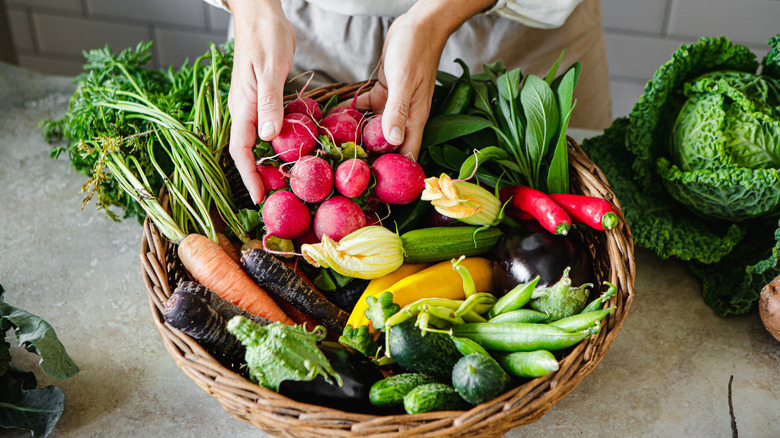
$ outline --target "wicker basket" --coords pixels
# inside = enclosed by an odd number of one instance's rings
[[[468,411],[445,411],[420,414],[380,416],[350,413],[330,408],[297,402],[254,384],[223,366],[191,338],[166,324],[163,317],[164,304],[179,282],[189,278],[177,257],[175,245],[162,236],[151,221],[145,221],[141,248],[142,274],[155,324],[161,335],[166,348],[182,371],[207,393],[217,399],[224,409],[239,419],[275,436],[286,437],[362,437],[371,436],[394,437],[498,437],[511,429],[537,421],[555,404],[571,392],[601,361],[623,325],[633,299],[635,274],[633,242],[618,202],[601,172],[573,140],[568,139],[573,192],[602,197],[612,202],[620,213],[621,225],[608,232],[585,231],[585,238],[593,253],[597,285],[607,280],[617,286],[617,293],[608,304],[616,306],[616,311],[609,314],[601,331],[572,349],[559,363],[559,370],[544,377],[534,379]],[[313,90],[306,95],[325,103],[335,95],[341,100],[351,98],[364,83],[335,84]]]

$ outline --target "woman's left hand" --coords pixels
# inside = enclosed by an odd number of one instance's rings
[[[363,111],[370,110],[377,114],[382,114],[382,128],[384,136],[391,144],[400,145],[398,153],[409,155],[416,159],[420,149],[423,131],[429,115],[436,77],[442,52],[449,36],[469,18],[489,6],[493,2],[484,0],[465,2],[458,0],[435,0],[416,3],[410,10],[396,19],[389,28],[385,41],[376,84],[370,91],[359,96],[356,102],[356,108]]]

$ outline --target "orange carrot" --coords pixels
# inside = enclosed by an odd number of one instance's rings
[[[296,324],[281,309],[267,293],[261,288],[242,270],[241,266],[232,260],[219,245],[205,236],[193,233],[188,235],[179,242],[178,255],[185,268],[199,283],[215,292],[221,297],[255,315],[274,321],[279,321],[289,325]]]
[[[224,250],[231,259],[238,264],[240,264],[240,257],[241,259],[240,251],[230,239],[221,232],[217,232],[216,234],[219,241],[218,243],[220,247]]]

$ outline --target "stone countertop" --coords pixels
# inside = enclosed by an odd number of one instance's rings
[[[54,161],[37,125],[41,119],[61,117],[75,88],[72,78],[45,76],[0,63],[0,284],[4,285],[6,302],[36,314],[50,322],[81,372],[73,378],[56,382],[36,371],[40,385],[54,384],[65,392],[66,407],[52,437],[258,437],[267,435],[231,416],[212,398],[181,372],[168,354],[153,323],[141,275],[139,255],[142,230],[136,221],[113,222],[91,204],[82,210],[80,188],[86,178],[73,172],[66,157]],[[540,436],[553,437],[590,436],[641,437],[655,436],[732,437],[729,403],[729,380],[733,377],[731,402],[738,431],[744,437],[780,437],[780,344],[765,331],[756,311],[739,317],[719,318],[703,303],[698,282],[680,262],[660,259],[648,251],[636,249],[636,295],[625,324],[603,361],[572,393],[554,406],[539,422],[507,432],[506,437]],[[14,365],[36,370],[37,357],[14,346]],[[0,430],[0,436],[25,437],[29,432]],[[572,132],[580,140],[589,132]]]

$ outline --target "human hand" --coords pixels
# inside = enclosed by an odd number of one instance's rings
[[[438,44],[432,43],[430,29],[413,15],[408,13],[398,17],[389,28],[383,50],[377,81],[370,91],[359,96],[355,103],[356,108],[363,111],[370,110],[377,114],[382,114],[382,132],[389,143],[400,146],[397,152],[409,155],[416,159],[419,152],[423,130],[429,114],[439,62],[446,38]]]
[[[278,0],[231,0],[230,5],[234,17],[235,35],[234,58],[228,104],[232,120],[229,149],[230,154],[254,204],[262,201],[265,195],[265,189],[256,167],[253,149],[258,136],[263,140],[269,141],[276,137],[280,129],[283,117],[283,90],[286,79],[291,69],[295,43],[294,30],[285,16]]]

